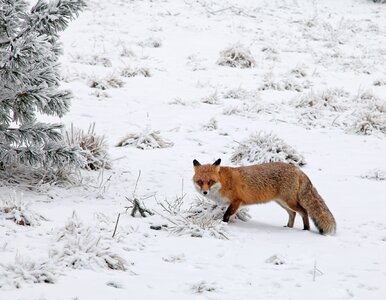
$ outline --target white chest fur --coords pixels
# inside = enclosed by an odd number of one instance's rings
[[[208,192],[208,194],[204,196],[211,200],[217,203],[218,204],[224,205],[228,205],[229,203],[229,202],[228,198],[224,197],[222,197],[220,193],[221,185],[219,182],[212,186]]]

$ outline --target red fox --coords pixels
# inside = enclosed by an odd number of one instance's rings
[[[193,179],[194,184],[198,191],[210,199],[219,202],[230,204],[223,217],[223,222],[228,222],[230,217],[237,211],[240,205],[244,205],[264,203],[271,201],[276,201],[280,206],[286,210],[289,216],[287,227],[293,227],[295,218],[297,211],[302,217],[304,226],[304,230],[310,230],[308,213],[321,234],[326,235],[335,233],[336,229],[335,219],[323,200],[305,173],[295,166],[290,164],[278,162],[241,167],[220,167],[221,159],[219,159],[212,164],[201,165],[196,159],[193,162],[195,173]]]

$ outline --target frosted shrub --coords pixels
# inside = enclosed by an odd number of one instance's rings
[[[55,263],[72,269],[102,269],[125,270],[127,269],[127,262],[120,256],[112,250],[109,241],[112,243],[113,239],[102,236],[97,227],[84,225],[78,218],[74,211],[72,216],[63,228],[59,229],[56,235],[57,236],[55,245],[50,251],[50,256]]]
[[[43,216],[36,212],[30,209],[30,204],[24,201],[21,195],[14,193],[14,195],[11,195],[5,198],[2,197],[0,200],[0,216],[4,217],[6,220],[10,220],[18,225],[29,226],[35,226],[40,225],[40,221],[47,220]]]
[[[283,140],[271,133],[258,132],[260,133],[253,134],[247,139],[240,143],[231,156],[231,162],[237,164],[255,164],[273,162],[285,162],[301,166],[306,164],[305,160],[302,155],[298,153],[295,149],[290,146]]]
[[[0,173],[0,181],[7,185],[18,185],[26,187],[30,189],[35,189],[40,190],[48,188],[52,185],[76,185],[81,183],[81,178],[77,170],[69,166],[63,166],[55,168],[28,167],[24,166],[15,164],[10,166],[5,170]]]
[[[341,97],[346,96],[345,92],[339,89],[326,89],[328,90],[318,92],[316,93],[313,91],[302,95],[291,103],[297,108],[310,108],[318,110],[344,111],[345,107],[340,103],[339,104],[338,98]]]
[[[380,78],[382,79],[378,79],[373,82],[373,85],[376,86],[385,86],[386,84],[386,78]]]
[[[78,146],[81,148],[86,159],[85,168],[91,170],[97,170],[102,168],[111,169],[111,161],[107,151],[107,143],[104,136],[98,135],[95,132],[95,122],[89,128],[87,133],[80,129],[74,129],[72,125],[70,131],[66,131],[66,141],[68,145],[73,146]]]
[[[182,198],[181,197],[173,204],[178,203],[178,211],[167,209],[164,208],[171,205],[168,202],[164,203],[159,203],[163,209],[163,211],[169,213],[169,216],[165,218],[173,224],[166,229],[171,233],[177,235],[188,235],[192,237],[212,237],[220,239],[228,239],[225,228],[222,223],[222,219],[228,206],[224,205],[220,205],[201,197],[196,199],[187,210],[181,210],[181,204]],[[241,208],[232,216],[231,220],[238,219],[242,221],[247,221],[250,217],[247,208]]]
[[[376,111],[363,111],[354,117],[354,120],[349,131],[352,131],[358,134],[369,135],[379,132],[385,134],[386,134],[386,114]]]
[[[337,114],[347,110],[347,105],[346,105],[349,94],[343,90],[338,88],[334,88],[316,92],[313,91],[303,94],[299,97],[292,100],[289,104],[297,109],[298,119],[298,123],[305,125],[307,128],[319,126],[324,127],[334,125],[340,125],[338,118],[342,114]]]
[[[125,82],[120,79],[119,77],[112,75],[102,78],[91,78],[89,81],[89,87],[102,90],[106,90],[110,88],[120,88],[124,86]]]
[[[218,123],[216,119],[212,118],[211,118],[208,123],[203,125],[202,129],[205,131],[213,131],[218,129]]]
[[[125,136],[117,145],[117,147],[127,146],[127,145],[135,147],[142,150],[165,148],[171,147],[175,144],[173,142],[163,139],[160,135],[160,131],[151,130],[149,128],[144,131],[140,133],[131,133]]]
[[[135,68],[127,67],[123,69],[122,69],[120,74],[124,77],[134,77],[138,76],[147,77],[151,77],[151,74],[149,69],[147,68]]]
[[[239,44],[236,44],[226,49],[220,53],[220,58],[218,59],[217,64],[223,66],[227,66],[237,68],[253,68],[256,64],[255,60],[252,56],[250,51],[243,46]]]
[[[211,94],[210,95],[203,98],[201,100],[202,103],[211,104],[219,104],[220,102],[220,100],[218,96],[217,92],[215,92]]]
[[[368,91],[362,91],[357,94],[354,98],[353,100],[361,104],[368,104],[374,102],[378,102],[379,100],[379,98],[370,90],[366,90]]]
[[[200,294],[208,292],[215,292],[219,289],[218,288],[215,282],[209,283],[205,281],[201,281],[197,283],[192,285],[191,289],[193,293]]]
[[[54,266],[50,263],[46,261],[41,262],[26,259],[22,259],[19,255],[15,257],[15,262],[13,263],[4,264],[0,262],[0,288],[21,288],[23,284],[42,283],[50,283],[52,284],[56,282],[56,272]]]
[[[194,218],[190,218],[188,219],[182,216],[178,216],[172,220],[173,225],[168,227],[169,232],[176,235],[188,235],[192,237],[212,237],[220,239],[229,239],[226,235],[225,229],[223,225],[220,220]]]
[[[310,88],[310,83],[307,81],[302,82],[287,78],[279,80],[275,80],[271,78],[267,78],[263,84],[257,89],[263,91],[265,90],[290,91],[300,92],[306,89]]]
[[[72,62],[89,65],[100,65],[106,67],[112,67],[112,63],[110,59],[99,54],[90,55],[84,54],[78,54],[80,53],[72,55]]]
[[[162,46],[162,42],[161,40],[157,38],[152,38],[152,37],[138,43],[139,46],[144,47],[158,48]]]
[[[250,91],[239,87],[237,88],[231,89],[224,93],[223,96],[226,99],[249,100],[261,100],[257,91]]]
[[[297,78],[302,78],[307,76],[307,73],[304,66],[301,66],[299,65],[294,68],[290,70],[290,74],[296,77]]]
[[[225,204],[216,203],[210,200],[203,197],[197,197],[194,202],[189,209],[186,214],[186,218],[194,218],[204,220],[208,219],[217,220],[221,220],[224,215],[226,210],[229,207]],[[231,220],[240,220],[245,222],[249,220],[251,217],[248,212],[248,208],[244,207],[240,207],[235,214],[231,216]]]
[[[378,181],[385,181],[386,179],[386,172],[385,170],[377,169],[372,169],[374,170],[369,170],[366,174],[362,175],[361,178]]]

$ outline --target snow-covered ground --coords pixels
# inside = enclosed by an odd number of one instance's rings
[[[386,47],[386,6],[364,0],[318,1],[296,0],[271,1],[167,0],[159,1],[91,0],[88,9],[61,35],[65,51],[62,60],[64,88],[72,89],[74,96],[71,110],[63,119],[63,123],[85,129],[95,121],[97,134],[105,135],[113,162],[112,170],[83,172],[84,185],[70,188],[56,187],[31,190],[15,187],[0,187],[3,209],[10,202],[21,201],[22,210],[33,220],[33,226],[20,226],[8,219],[11,213],[0,213],[0,299],[311,299],[385,299],[386,295]],[[250,220],[236,220],[228,224],[215,223],[200,232],[204,237],[172,234],[177,217],[168,214],[157,202],[173,202],[184,193],[182,209],[187,208],[195,201],[196,193],[191,180],[193,174],[192,159],[210,163],[221,157],[224,165],[231,165],[231,157],[238,145],[257,132],[276,135],[303,155],[307,164],[301,168],[307,173],[333,213],[337,222],[337,235],[328,237],[319,235],[313,226],[310,232],[303,231],[299,215],[293,229],[284,228],[288,214],[275,203],[249,207]],[[148,134],[158,130],[161,138],[174,143],[170,148],[142,150],[132,146],[115,147],[126,134]],[[235,68],[219,65],[223,51],[231,47],[250,53],[254,60],[254,68]],[[136,196],[157,195],[143,200],[147,208],[161,213],[145,218],[124,215],[140,172]],[[158,231],[150,229],[150,225],[169,225]],[[112,237],[118,213],[121,213],[116,234]],[[226,235],[210,236],[211,228]]]

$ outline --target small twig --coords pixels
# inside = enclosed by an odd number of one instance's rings
[[[136,212],[138,211],[142,217],[147,217],[145,213],[147,213],[150,215],[154,215],[154,213],[153,212],[149,210],[144,207],[142,207],[138,199],[136,198],[135,198],[132,200],[126,197],[126,199],[132,203],[133,205],[133,207],[131,212],[131,216],[134,217],[135,217]],[[127,211],[130,207],[129,206],[126,210],[127,213]]]
[[[136,182],[132,195],[133,195],[133,198],[135,198],[135,194],[137,189],[138,184],[141,174],[141,170],[139,170],[138,176]]]
[[[319,270],[316,266],[316,259],[314,262],[313,276],[313,280],[315,283],[316,277],[317,272],[318,274],[319,275],[323,275],[323,272]]]
[[[231,6],[226,8],[215,10],[217,11],[212,11],[206,8],[206,11],[211,14],[214,15],[220,12],[222,12],[228,10],[232,10],[233,8],[233,6]]]

